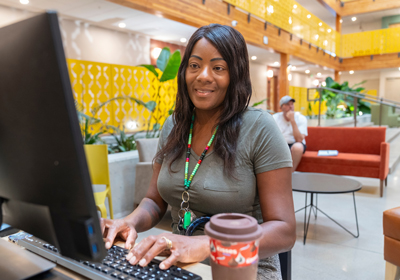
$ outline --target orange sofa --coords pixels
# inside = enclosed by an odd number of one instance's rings
[[[395,208],[384,211],[383,216],[383,222],[384,244],[384,259],[388,262],[386,265],[386,275],[385,279],[399,279],[400,275],[400,212],[400,207]],[[393,277],[396,275],[397,273],[397,277]]]
[[[387,177],[389,170],[389,143],[385,143],[386,131],[386,127],[309,127],[306,139],[307,150],[303,156],[296,170],[303,172],[325,173],[329,174],[376,178],[380,179],[380,196],[383,197],[383,180],[387,184]],[[318,156],[318,150],[339,150],[338,156]]]

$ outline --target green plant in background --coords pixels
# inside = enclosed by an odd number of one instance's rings
[[[84,144],[88,144],[105,143],[101,140],[100,135],[104,133],[103,126],[100,119],[95,118],[87,115],[83,113],[83,106],[75,101],[75,105],[77,112],[82,137]],[[100,129],[96,132],[94,127],[100,125]]]
[[[180,50],[176,50],[172,55],[169,47],[164,47],[160,53],[156,63],[157,68],[161,71],[160,75],[157,71],[155,66],[146,64],[138,65],[145,68],[154,74],[158,81],[157,91],[156,98],[156,104],[158,104],[160,100],[160,93],[163,83],[175,79],[177,75],[181,61],[181,57]],[[156,118],[156,122],[151,129],[151,120],[155,111],[153,110],[148,121],[146,136],[148,138],[156,137],[156,136],[163,125],[159,123],[159,118]],[[173,111],[174,106],[168,112]]]
[[[353,114],[354,108],[354,97],[343,94],[336,93],[328,89],[332,89],[339,90],[344,92],[359,93],[360,97],[365,96],[360,92],[366,89],[358,86],[366,82],[366,81],[357,84],[350,88],[347,81],[340,84],[334,81],[331,77],[327,77],[325,81],[327,85],[322,88],[326,88],[321,91],[322,95],[322,101],[326,101],[327,110],[326,114],[327,118],[338,118],[350,116]],[[359,98],[358,97],[357,110],[357,115],[359,112],[366,113],[370,113],[370,103],[366,102]]]
[[[138,149],[136,147],[136,145],[135,138],[136,134],[133,134],[128,136],[125,131],[125,127],[123,126],[121,130],[120,128],[110,125],[105,126],[108,128],[111,134],[114,138],[116,140],[117,144],[112,144],[108,146],[109,153],[124,152],[125,152]]]

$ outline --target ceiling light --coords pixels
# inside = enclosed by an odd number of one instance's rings
[[[126,24],[122,22],[117,25],[121,28],[125,28],[126,26]]]
[[[257,58],[257,56],[251,56],[251,60],[256,60]]]
[[[279,66],[279,62],[274,62],[274,64],[275,66]]]
[[[29,0],[20,0],[20,3],[25,5],[28,4],[29,4]]]
[[[342,21],[344,20],[340,19],[340,23],[344,22]]]
[[[238,22],[239,21],[233,20],[231,23],[233,27],[237,26]]]
[[[352,17],[351,19],[353,22],[357,20],[357,18],[356,17]]]
[[[317,33],[315,36],[315,40],[318,40],[319,36]]]
[[[292,66],[291,69],[292,70],[296,70],[296,66]],[[400,69],[399,68],[399,70],[400,70]]]
[[[322,86],[326,87],[324,86],[326,86],[326,82],[324,82],[326,81],[322,82]]]
[[[338,74],[341,75],[342,73],[340,70]]]
[[[351,70],[350,69],[349,74],[354,74],[354,72],[355,71]]]
[[[320,77],[321,77],[322,74],[321,73],[317,73],[317,76]]]
[[[400,68],[399,66],[399,70],[400,72]]]
[[[322,22],[321,23],[320,21],[319,26],[322,26]]]
[[[290,16],[289,19],[289,24],[292,24],[292,20]]]
[[[182,38],[181,37],[180,42],[184,43],[188,41],[187,40],[186,38]]]
[[[157,47],[155,48],[151,51],[151,53],[152,57],[156,59],[158,58],[162,50],[162,49]]]
[[[288,80],[291,81],[292,79],[292,74],[288,74]]]
[[[293,7],[295,10],[297,7],[296,3]]]
[[[305,73],[308,74],[310,73],[310,70],[305,70]]]
[[[310,16],[312,15],[308,14],[307,17],[309,19],[312,17]]]
[[[267,76],[268,78],[272,78],[274,74],[273,70],[268,70],[267,72]]]
[[[332,30],[330,29],[326,30],[329,32],[327,33],[331,33]]]
[[[319,85],[319,81],[317,79],[313,81],[313,83],[316,87],[317,86]]]

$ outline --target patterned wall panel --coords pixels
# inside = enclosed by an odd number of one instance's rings
[[[158,104],[154,113],[152,115],[147,109],[133,101],[125,99],[119,99],[112,102],[101,108],[95,116],[100,119],[105,124],[121,127],[129,121],[136,122],[138,131],[147,129],[149,120],[151,115],[150,127],[152,128],[156,122],[162,125],[168,115],[168,110],[171,109],[175,101],[177,86],[176,79],[165,83],[161,84],[159,97],[158,92],[159,82],[153,73],[142,67],[109,64],[71,59],[67,61],[72,86],[75,99],[82,105],[84,114],[92,115],[93,108],[110,99],[117,97],[130,96],[145,102],[153,100]]]
[[[307,88],[305,87],[300,87],[290,86],[289,89],[289,95],[295,99],[296,101],[294,104],[295,110],[306,116],[318,115],[319,106],[318,102],[311,101],[311,102],[307,101]],[[314,99],[319,97],[318,93],[314,90],[310,90],[310,98]],[[326,102],[323,102],[321,106],[321,114],[325,114],[327,109],[326,104]],[[309,110],[309,106],[311,106],[311,111]]]

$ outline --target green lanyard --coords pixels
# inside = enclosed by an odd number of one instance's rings
[[[183,219],[183,229],[187,229],[192,220],[192,215],[189,209],[189,195],[188,191],[190,187],[192,181],[205,156],[215,137],[218,127],[217,126],[206,147],[200,157],[188,180],[189,162],[191,150],[191,144],[193,127],[195,116],[193,113],[190,129],[188,143],[187,154],[185,166],[184,192],[182,194],[182,199],[181,208],[179,212],[179,217]],[[183,217],[180,215],[183,214]]]

